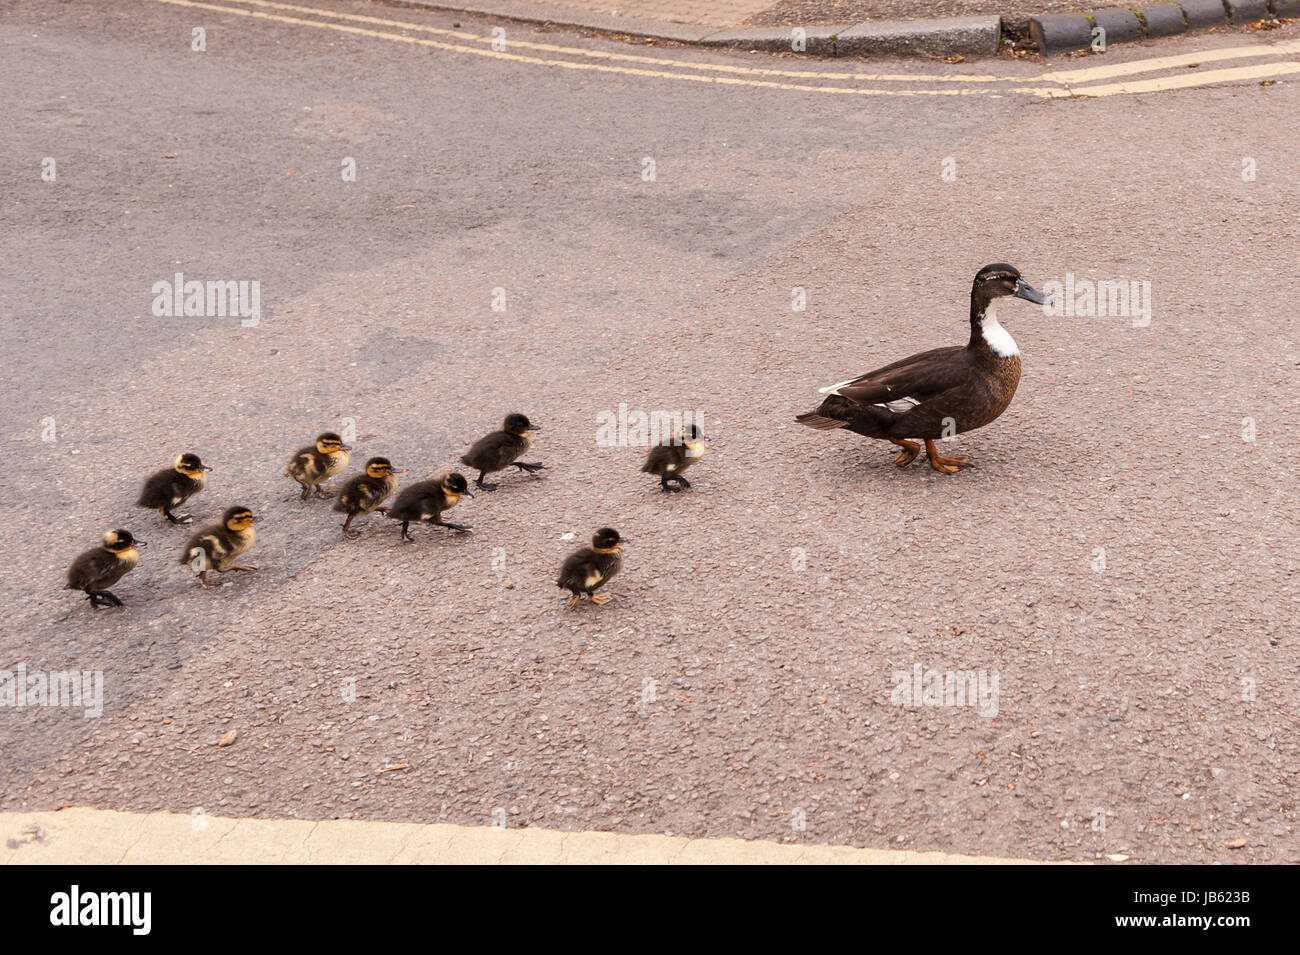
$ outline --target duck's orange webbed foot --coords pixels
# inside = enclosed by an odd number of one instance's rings
[[[908,466],[918,455],[920,451],[920,445],[915,442],[904,440],[894,439],[890,439],[892,443],[905,449],[897,455],[894,460],[894,464],[900,468]]]
[[[928,462],[932,468],[942,473],[951,474],[971,464],[968,456],[962,455],[947,457],[942,456],[937,453],[933,440],[927,438],[925,442]]]

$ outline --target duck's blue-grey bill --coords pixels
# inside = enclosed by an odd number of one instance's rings
[[[1027,300],[1036,304],[1043,305],[1051,304],[1051,299],[1023,281],[1018,281],[1016,289],[1015,296]]]

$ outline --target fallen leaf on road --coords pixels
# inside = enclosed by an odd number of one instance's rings
[[[1247,845],[1247,841],[1245,838],[1240,838],[1224,844],[1228,848],[1241,848]]]
[[[237,730],[232,729],[221,738],[217,745],[220,749],[231,745],[236,741],[237,735]]]
[[[410,769],[409,764],[402,763],[404,764],[388,764],[376,772],[381,775],[389,772]]]
[[[1123,854],[1109,854],[1105,857],[1110,861],[1115,862],[1123,862],[1128,860],[1130,856]]]

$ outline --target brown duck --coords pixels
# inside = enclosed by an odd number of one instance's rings
[[[137,501],[137,505],[157,510],[173,524],[184,524],[193,522],[190,515],[174,515],[172,510],[206,487],[206,473],[213,469],[205,465],[197,455],[190,453],[181,453],[174,459],[172,467],[154,473],[144,483]]]
[[[706,438],[695,424],[687,424],[677,438],[665,442],[652,448],[641,470],[659,477],[662,492],[677,492],[692,486],[682,473],[703,457],[706,451]]]
[[[287,466],[285,474],[299,483],[302,488],[300,499],[305,501],[314,492],[320,499],[333,496],[333,491],[322,487],[323,482],[336,475],[343,473],[349,464],[351,447],[345,444],[340,435],[334,432],[324,432],[317,436],[315,443],[297,450]]]
[[[537,462],[524,462],[516,460],[530,449],[532,433],[542,430],[530,422],[525,415],[514,413],[507,415],[500,430],[492,432],[475,442],[461,459],[462,463],[480,472],[474,483],[480,488],[488,491],[495,490],[499,485],[486,483],[484,479],[487,474],[513,466],[533,476],[546,466]]]
[[[139,557],[138,549],[145,546],[145,541],[136,540],[128,530],[116,529],[104,533],[97,547],[81,553],[73,562],[68,571],[66,589],[81,590],[86,594],[92,608],[97,609],[101,606],[122,606],[122,601],[108,589],[114,585],[137,565]]]
[[[382,503],[396,490],[399,480],[396,475],[403,473],[403,469],[394,468],[389,459],[382,457],[372,457],[366,463],[364,472],[353,477],[341,488],[333,510],[347,515],[342,529],[345,537],[359,537],[361,532],[351,530],[351,525],[355,517],[377,511],[384,515],[389,511]]]
[[[401,541],[413,542],[408,526],[412,522],[425,522],[459,532],[468,532],[472,529],[467,525],[452,523],[443,519],[444,512],[455,506],[462,496],[473,497],[464,476],[457,472],[452,472],[435,479],[417,482],[402,490],[386,514],[388,518],[401,521]]]
[[[612,599],[611,595],[594,593],[622,570],[623,560],[621,545],[627,542],[614,528],[604,527],[595,532],[590,546],[581,548],[568,556],[562,564],[557,582],[558,587],[569,590],[571,595],[565,607],[570,610],[577,607],[582,597],[586,596],[594,604],[602,604]]]
[[[220,522],[203,528],[195,532],[186,543],[180,558],[180,563],[189,565],[196,573],[201,586],[208,586],[207,573],[210,569],[222,573],[231,571],[256,572],[255,566],[234,562],[236,558],[248,551],[256,543],[256,532],[252,525],[257,519],[248,507],[236,506],[227,509],[223,514]]]
[[[1014,340],[999,322],[993,305],[999,297],[1014,296],[1038,304],[1050,304],[1050,299],[1023,281],[1014,266],[993,263],[979,270],[971,291],[969,344],[924,352],[820,390],[828,396],[815,411],[797,416],[797,422],[822,431],[843,428],[864,436],[887,440],[903,449],[893,463],[904,468],[918,456],[921,446],[908,438],[923,440],[931,468],[951,474],[971,463],[966,455],[945,457],[938,454],[933,441],[981,427],[996,419],[1010,404],[1021,375],[1020,354]]]

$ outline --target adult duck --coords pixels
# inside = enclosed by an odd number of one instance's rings
[[[907,467],[921,451],[914,438],[924,441],[930,467],[949,475],[970,464],[968,456],[940,456],[933,441],[978,428],[996,419],[1009,406],[1021,376],[1021,361],[1017,345],[998,319],[994,306],[999,297],[1014,296],[1038,304],[1050,304],[1050,299],[1023,281],[1016,268],[1000,263],[983,267],[974,278],[970,306],[970,343],[926,351],[868,373],[819,390],[828,396],[815,411],[797,416],[797,422],[818,430],[846,429],[867,437],[888,440],[903,449],[894,459],[897,467]]]

